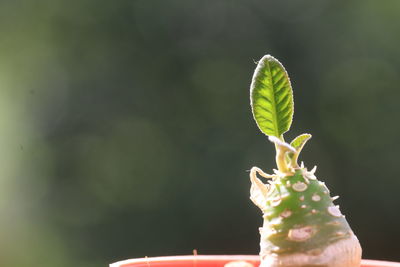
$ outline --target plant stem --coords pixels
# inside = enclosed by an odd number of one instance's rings
[[[285,159],[285,155],[287,151],[277,144],[275,144],[276,152],[276,163],[279,171],[283,173],[285,173],[289,172],[289,169],[287,163]]]

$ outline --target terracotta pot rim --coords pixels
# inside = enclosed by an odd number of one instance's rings
[[[124,267],[125,265],[138,263],[148,263],[178,261],[191,261],[195,262],[204,261],[232,261],[239,260],[255,262],[259,261],[259,255],[178,255],[176,256],[170,256],[150,257],[130,259],[117,262],[110,264],[110,267]],[[374,266],[391,267],[400,267],[400,262],[383,261],[377,260],[372,260],[362,259],[362,267]]]

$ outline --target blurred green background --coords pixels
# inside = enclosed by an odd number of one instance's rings
[[[312,132],[313,138],[301,156],[308,168],[318,165],[317,176],[326,182],[333,194],[342,196],[337,202],[363,245],[365,258],[400,260],[399,158],[400,70],[400,1],[346,0],[291,1],[231,0],[216,1],[170,0],[69,1],[65,0],[0,0],[0,266],[28,266],[105,266],[110,262],[135,257],[189,254],[196,248],[199,254],[258,254],[258,228],[262,222],[260,211],[250,202],[248,170],[255,165],[269,172],[274,166],[274,148],[255,126],[249,107],[249,83],[257,60],[268,53],[278,58],[288,69],[295,92],[295,119],[287,139],[304,132]]]

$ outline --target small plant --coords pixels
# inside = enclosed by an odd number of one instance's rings
[[[260,231],[261,238],[260,245],[261,267],[268,267],[288,266],[293,267],[351,267],[360,266],[361,258],[361,248],[359,242],[338,207],[333,202],[337,197],[332,198],[326,185],[315,177],[316,166],[310,172],[303,164],[299,166],[298,161],[299,154],[307,141],[311,138],[311,134],[302,134],[289,143],[285,142],[283,135],[291,126],[294,110],[292,89],[288,75],[281,63],[271,55],[266,55],[259,61],[252,79],[250,91],[252,113],[259,128],[275,145],[277,170],[272,174],[267,174],[257,167],[253,167],[250,172],[251,186],[251,199],[263,212],[264,223]],[[267,185],[257,178],[257,174],[265,178],[271,179]]]

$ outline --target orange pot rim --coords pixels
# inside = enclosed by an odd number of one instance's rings
[[[137,265],[145,264],[150,267],[152,263],[157,263],[159,264],[165,262],[165,263],[178,262],[193,262],[195,267],[197,263],[214,262],[218,262],[241,261],[247,261],[257,266],[259,262],[259,255],[183,255],[181,256],[172,256],[150,257],[131,259],[121,261],[110,264],[110,267],[133,267]],[[396,262],[364,259],[362,262],[361,267],[400,267],[400,263]]]

